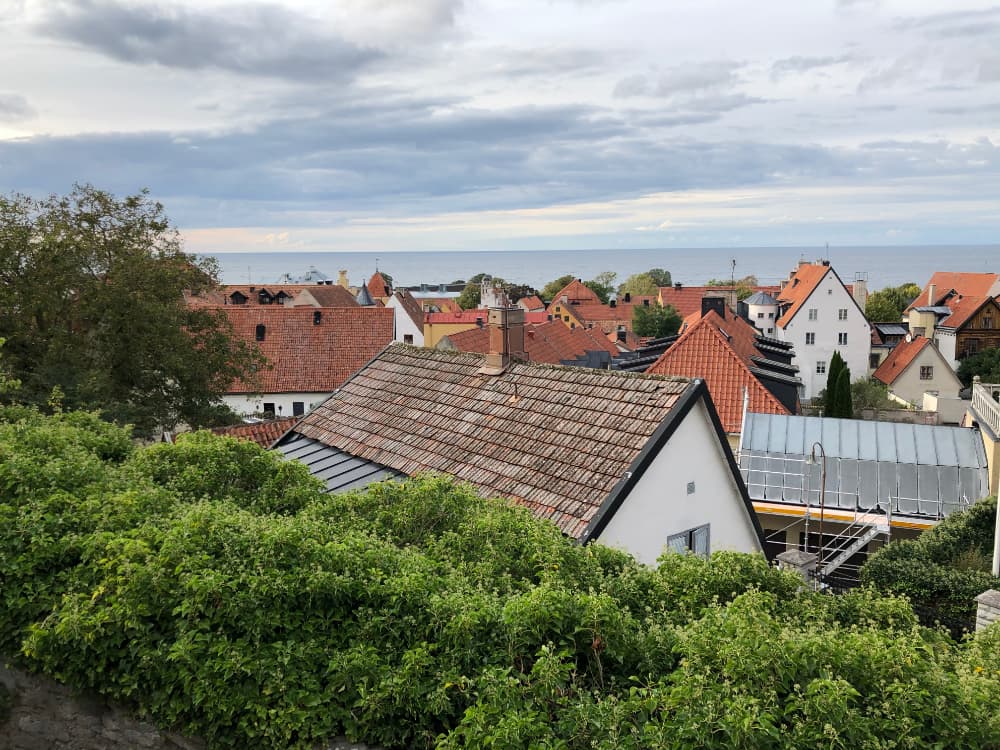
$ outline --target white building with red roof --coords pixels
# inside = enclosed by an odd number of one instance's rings
[[[957,399],[962,386],[953,369],[931,340],[921,336],[908,335],[905,340],[896,345],[887,357],[871,376],[888,387],[890,398],[908,407],[922,407],[925,393],[950,399]]]
[[[802,399],[813,399],[826,387],[827,369],[834,352],[839,351],[851,371],[853,379],[869,373],[869,356],[871,345],[871,327],[853,293],[864,289],[849,290],[827,260],[812,263],[802,261],[783,284],[777,298],[780,313],[775,323],[774,337],[792,344],[803,387]]]

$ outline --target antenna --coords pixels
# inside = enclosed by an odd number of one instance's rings
[[[737,262],[736,258],[731,258],[731,286],[735,287],[735,270]]]

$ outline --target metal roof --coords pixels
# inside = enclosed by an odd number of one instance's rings
[[[296,433],[292,433],[274,449],[283,454],[285,458],[298,460],[308,467],[311,474],[325,482],[329,493],[337,493],[363,488],[372,483],[390,479],[404,479],[406,475],[374,462],[361,459],[342,451]]]
[[[985,450],[977,431],[967,428],[841,419],[748,413],[741,441],[739,464],[752,500],[819,506],[821,466],[805,462],[815,442],[820,443],[826,456],[827,471],[825,506],[865,512],[891,509],[892,514],[943,517],[989,494]]]
[[[891,336],[899,335],[900,336],[905,336],[909,331],[907,325],[900,323],[871,323],[881,334]]]
[[[772,296],[764,292],[757,292],[742,301],[749,305],[777,305],[778,301]]]

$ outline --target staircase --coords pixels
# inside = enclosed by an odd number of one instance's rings
[[[863,524],[858,523],[848,527],[835,541],[842,542],[832,549],[824,548],[823,552],[828,551],[835,553],[833,557],[823,560],[821,554],[821,560],[817,570],[817,576],[821,579],[831,575],[852,557],[863,549],[870,542],[879,536],[889,532],[888,523]]]

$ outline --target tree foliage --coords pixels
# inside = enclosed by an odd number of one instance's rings
[[[890,287],[871,293],[868,297],[865,307],[865,315],[870,321],[887,322],[901,321],[903,310],[921,293],[921,287],[911,282],[895,287]]]
[[[755,288],[759,285],[757,277],[751,274],[735,280],[735,287],[738,300],[742,300],[754,294]],[[734,286],[734,280],[730,279],[726,280],[722,279],[710,279],[704,285],[708,287],[724,287],[729,288]]]
[[[183,253],[177,232],[170,226],[161,205],[151,200],[145,192],[120,199],[90,186],[77,186],[70,195],[39,200],[18,194],[0,198],[0,275],[6,292],[0,300],[0,327],[7,339],[5,357],[12,374],[23,382],[18,397],[29,403],[45,404],[55,388],[62,394],[66,407],[99,408],[112,419],[134,423],[143,434],[183,421],[196,426],[214,419],[219,398],[236,376],[251,380],[261,361],[250,346],[232,340],[226,319],[217,312],[189,307],[184,300],[185,290],[197,295],[215,287],[215,263]]]
[[[634,296],[639,295],[657,295],[660,287],[671,285],[671,273],[660,268],[655,268],[648,271],[632,275],[619,285],[617,291],[618,295],[629,293]]]
[[[1000,348],[987,348],[976,354],[967,356],[960,361],[957,375],[962,384],[967,387],[972,384],[974,376],[979,375],[982,382],[991,384],[1000,383]]]
[[[680,315],[674,307],[669,305],[664,307],[658,304],[647,305],[634,305],[633,310],[632,330],[638,336],[658,338],[675,334],[679,330],[682,320]]]
[[[653,268],[646,272],[658,287],[666,287],[672,285],[671,273],[664,269],[656,267],[658,268]]]
[[[614,282],[617,277],[617,273],[612,271],[604,271],[596,275],[594,279],[585,281],[584,285],[595,293],[602,303],[606,304],[610,301],[610,296],[615,290]]]
[[[540,293],[543,300],[550,301],[564,288],[576,278],[573,274],[566,274],[551,281],[544,285]]]
[[[953,514],[914,540],[894,541],[874,554],[863,567],[861,573],[864,582],[883,592],[907,596],[913,603],[925,624],[944,623],[958,635],[962,629],[970,630],[974,627],[976,596],[990,589],[1000,589],[1000,580],[992,576],[990,567],[995,530],[996,498],[987,498],[961,512]]]
[[[838,382],[840,374],[846,366],[842,356],[839,351],[835,351],[832,356],[827,369],[827,380],[826,387],[824,391],[823,402],[824,416],[836,417],[840,416],[841,410],[838,401],[841,394],[838,388]]]
[[[966,644],[919,626],[906,600],[863,589],[836,597],[804,589],[796,576],[770,567],[762,556],[717,552],[709,559],[666,553],[654,568],[601,545],[578,546],[549,523],[438,476],[374,485],[367,492],[332,496],[300,466],[248,444],[202,434],[153,449],[134,449],[128,433],[89,414],[63,413],[47,418],[21,407],[0,414],[0,651],[78,688],[125,702],[156,723],[204,737],[209,748],[309,748],[339,733],[387,747],[702,748],[905,747],[987,748],[1000,744],[1000,630],[995,627]]]
[[[881,382],[869,377],[863,377],[854,381],[851,385],[852,402],[856,418],[860,415],[863,409],[873,409],[877,410],[899,408],[899,405],[888,398],[888,388]]]

